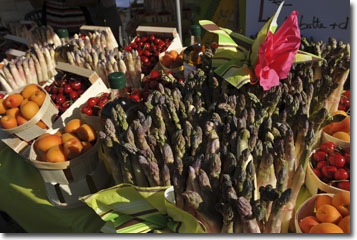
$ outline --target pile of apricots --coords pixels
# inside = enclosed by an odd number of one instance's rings
[[[41,107],[46,97],[45,92],[40,89],[37,85],[33,84],[29,84],[19,93],[15,93],[10,95],[3,99],[0,99],[0,113],[2,116],[0,120],[1,127],[5,129],[9,129],[14,128],[21,125],[25,123],[34,117],[37,113]],[[40,128],[47,129],[47,126],[40,120],[37,124]]]
[[[318,195],[315,202],[315,206],[316,212],[311,214],[310,216],[305,217],[299,221],[300,230],[304,233],[350,233],[350,192],[339,192],[332,196],[326,195]]]
[[[84,123],[79,119],[73,119],[67,123],[63,131],[59,131],[54,134],[46,133],[37,138],[34,144],[34,150],[37,155],[37,160],[45,162],[53,162],[51,163],[63,162],[71,160],[90,150],[95,142],[96,138],[96,133],[92,126]]]

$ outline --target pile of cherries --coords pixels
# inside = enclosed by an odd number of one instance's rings
[[[142,72],[146,75],[150,73],[150,71],[154,68],[158,61],[158,57],[161,52],[165,52],[170,45],[172,41],[168,38],[162,38],[151,35],[149,36],[141,36],[143,37],[137,36],[135,39],[132,43],[125,47],[125,51],[130,52],[133,50],[137,50],[139,55],[141,59]]]
[[[311,157],[311,163],[313,167],[313,171],[317,177],[324,182],[330,185],[349,191],[350,189],[350,148],[343,149],[336,145],[332,142],[324,142],[319,148]]]
[[[349,110],[350,110],[350,91],[348,90],[349,91],[345,91],[341,96],[338,108],[338,110],[342,110],[346,112]]]
[[[85,91],[89,86],[89,82],[83,78],[72,77],[65,74],[59,77],[56,76],[55,81],[51,84],[45,87],[45,89],[50,95],[52,100],[56,106],[59,110],[59,114],[61,114],[67,110]]]
[[[99,116],[101,109],[108,103],[110,98],[110,94],[108,93],[104,93],[97,97],[93,97],[89,98],[84,106],[82,106],[81,111],[82,113],[87,115],[90,116]]]

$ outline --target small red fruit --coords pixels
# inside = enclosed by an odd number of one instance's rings
[[[160,73],[156,71],[152,71],[150,75],[150,76],[151,79],[155,79],[161,77],[161,74]]]
[[[348,181],[341,181],[343,182],[338,182],[337,187],[341,189],[343,189],[347,191],[350,191],[350,182]]]
[[[332,142],[327,142],[323,143],[321,146],[320,144],[320,148],[323,152],[324,151],[329,154],[333,153],[335,150],[335,144]]]
[[[326,152],[322,151],[318,151],[314,153],[312,157],[313,160],[317,162],[321,161],[325,161],[327,160],[327,156],[328,156]]]
[[[66,100],[64,95],[62,94],[60,94],[56,96],[56,103],[59,104],[63,104],[65,101]]]
[[[336,180],[344,180],[348,179],[349,175],[347,171],[345,169],[339,168],[341,169],[337,169],[337,170],[334,174],[335,181]]]
[[[127,45],[124,49],[126,50],[124,51],[131,52],[132,48],[129,44],[128,47]]]
[[[75,91],[71,91],[73,92],[70,92],[70,98],[74,101],[79,98],[79,94]]]
[[[348,152],[347,151],[344,155],[345,159],[347,164],[350,164],[350,153]]]
[[[313,171],[318,178],[321,178],[322,176],[321,170],[317,168],[314,168]]]
[[[92,97],[88,99],[87,104],[89,107],[93,107],[98,103],[99,99],[98,97]]]
[[[66,84],[64,87],[64,93],[68,94],[72,92],[73,90],[71,86],[69,85],[71,84]]]
[[[320,161],[318,162],[316,167],[319,169],[321,169],[323,166],[327,166],[328,165],[327,161]]]
[[[326,177],[328,179],[333,179],[336,171],[337,171],[337,168],[334,166],[323,166],[321,170],[324,177]]]
[[[71,82],[71,85],[72,89],[76,90],[80,90],[82,87],[82,83],[81,82],[77,80],[78,81]]]
[[[151,56],[151,52],[149,50],[145,50],[143,53],[144,55],[148,57]]]
[[[152,41],[154,41],[156,39],[154,35],[150,35],[149,39]]]
[[[157,37],[154,41],[157,46],[160,42],[160,39],[158,38]]]
[[[86,106],[83,106],[81,110],[82,112],[83,113],[89,116],[92,116],[93,115],[93,111],[92,108],[89,107],[85,105]]]
[[[339,153],[335,153],[335,154],[329,156],[328,159],[329,164],[337,167],[341,168],[345,165],[346,161],[344,157],[340,154]]]
[[[141,56],[141,61],[144,63],[148,63],[149,61],[149,59],[145,56]]]
[[[57,95],[58,94],[52,94],[51,97],[52,101],[54,101],[55,103]]]
[[[135,39],[136,44],[137,43],[141,41],[141,39],[138,35]]]

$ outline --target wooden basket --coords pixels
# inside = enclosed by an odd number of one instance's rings
[[[318,190],[320,190],[327,193],[332,193],[334,194],[340,192],[346,192],[346,190],[341,189],[327,184],[320,180],[312,170],[310,162],[308,163],[306,175],[305,184],[309,192],[313,195],[318,193]],[[316,151],[313,151],[311,155],[312,157],[312,154]]]
[[[56,163],[42,162],[37,160],[37,155],[34,149],[34,143],[32,143],[29,156],[29,162],[38,169],[44,181],[46,188],[49,201],[58,207],[65,208],[71,208],[83,205],[77,198],[96,192],[105,187],[109,180],[109,175],[103,162],[99,158],[98,153],[99,145],[99,141],[98,139],[90,150],[75,158],[69,161]]]
[[[48,93],[38,85],[37,85],[46,95],[45,99],[41,107],[36,115],[31,119],[25,123],[17,127],[9,129],[5,129],[1,128],[1,130],[9,135],[15,135],[25,141],[30,141],[43,134],[48,130],[42,129],[35,124],[40,121],[40,120],[44,122],[48,128],[52,128],[54,120],[59,111],[53,103]],[[10,95],[14,93],[19,93],[26,87],[24,86],[8,94]]]
[[[159,62],[160,67],[164,70],[165,73],[172,72],[174,74],[181,72],[183,69],[183,65],[179,66],[175,68],[169,68],[162,64],[162,62],[160,60],[166,53],[168,51],[164,52],[163,52],[159,54]],[[182,51],[184,51],[185,48],[181,48],[183,49],[176,49],[179,55]]]
[[[344,149],[348,148],[349,146],[350,148],[350,142],[344,141],[340,139],[334,137],[330,135],[323,131],[322,130],[321,143],[321,144],[327,142],[332,142],[336,145],[342,147]]]
[[[303,203],[300,206],[297,210],[295,216],[295,220],[294,218],[296,233],[302,233],[302,232],[299,225],[299,221],[305,217],[313,215],[315,207],[315,203],[318,196],[321,195],[327,195],[333,198],[334,194],[326,193],[324,194],[318,194],[313,196],[308,199]]]

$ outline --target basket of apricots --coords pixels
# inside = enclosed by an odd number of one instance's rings
[[[350,146],[350,117],[346,112],[342,110],[335,111],[337,112],[332,113],[332,116],[340,115],[343,120],[326,125],[323,129],[322,135],[321,138],[322,142],[334,142],[335,144],[345,148]]]
[[[183,63],[183,56],[184,48],[182,49],[173,50],[166,52],[164,52],[160,53],[159,58],[159,62],[161,67],[166,73],[170,72],[174,73],[178,73],[181,71]]]
[[[341,192],[334,194],[318,194],[311,197],[304,202],[297,210],[295,217],[295,225],[297,234],[298,233],[350,233],[350,192]]]
[[[52,134],[46,133],[37,138],[31,145],[29,159],[32,164],[39,169],[42,176],[45,182],[56,182],[62,184],[67,184],[72,181],[76,181],[83,178],[90,172],[94,171],[98,164],[98,150],[99,144],[96,137],[96,132],[93,127],[88,124],[84,123],[79,119],[72,119],[66,124],[64,128]],[[50,175],[48,174],[48,170],[52,170]]]
[[[46,132],[48,128],[52,128],[52,124],[58,112],[58,110],[52,102],[50,97],[39,85],[33,84],[29,84],[9,94],[0,100],[0,110],[1,118],[0,120],[1,130],[10,134],[14,134],[25,141],[30,141]]]

